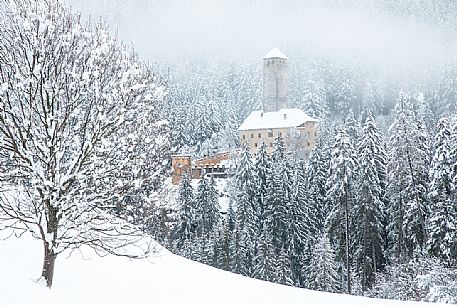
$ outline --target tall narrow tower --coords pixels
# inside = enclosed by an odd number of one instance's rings
[[[288,84],[288,72],[287,74],[288,67],[287,63],[288,59],[279,49],[275,47],[263,57],[264,85],[264,91],[263,112],[269,112],[278,111],[283,108],[287,108]]]

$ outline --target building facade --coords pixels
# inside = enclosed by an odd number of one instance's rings
[[[310,150],[314,148],[316,143],[318,122],[316,119],[310,117],[300,109],[293,108],[291,109],[282,109],[276,112],[269,112],[255,111],[250,114],[239,128],[240,141],[243,146],[246,142],[250,145],[251,152],[256,153],[264,141],[266,145],[268,154],[272,152],[274,142],[278,135],[283,137],[286,147],[293,149],[301,149]]]
[[[187,174],[189,175],[191,179],[200,179],[205,175],[217,178],[226,178],[230,171],[235,168],[235,163],[231,160],[239,154],[239,150],[233,150],[235,151],[217,153],[213,155],[197,159],[193,159],[190,155],[172,155],[172,185],[179,185],[182,175]]]

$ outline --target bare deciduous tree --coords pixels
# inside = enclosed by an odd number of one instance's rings
[[[82,24],[79,16],[72,13],[57,0],[0,0],[0,229],[28,231],[43,241],[44,255],[42,274],[48,287],[52,286],[55,259],[60,253],[77,248],[84,244],[89,245],[101,254],[111,253],[132,256],[144,254],[149,249],[143,247],[136,255],[128,245],[136,245],[143,240],[141,228],[132,225],[122,217],[126,204],[150,201],[160,180],[168,145],[168,124],[158,118],[165,93],[164,84],[151,68],[142,64],[134,53],[109,34],[104,25]]]

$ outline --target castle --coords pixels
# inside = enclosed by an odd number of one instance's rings
[[[288,58],[277,48],[273,48],[263,59],[264,98],[261,110],[253,111],[238,128],[241,145],[247,143],[255,156],[263,140],[266,144],[268,153],[272,152],[275,139],[279,135],[283,137],[285,146],[293,150],[302,149],[308,152],[314,148],[316,142],[318,121],[297,108],[288,108]],[[188,172],[192,179],[198,179],[207,173],[217,177],[226,177],[228,168],[235,166],[230,160],[230,156],[238,153],[238,151],[221,153],[193,161],[191,156],[181,155],[172,156],[172,181],[174,185],[179,184],[182,175]]]
[[[300,109],[296,108],[288,108],[288,103],[287,99],[288,93],[288,58],[277,48],[273,48],[263,59],[264,98],[261,110],[253,111],[244,121],[239,128],[240,141],[243,146],[247,141],[251,150],[255,154],[258,150],[263,140],[267,144],[267,152],[271,153],[275,139],[279,135],[283,137],[286,147],[294,145],[293,149],[301,148],[308,152],[314,148],[316,142],[318,121],[308,115]]]

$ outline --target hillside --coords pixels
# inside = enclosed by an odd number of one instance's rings
[[[158,255],[147,260],[131,260],[111,256],[100,258],[88,252],[83,255],[75,253],[70,257],[60,256],[57,262],[54,288],[50,290],[34,280],[40,272],[41,252],[40,242],[24,238],[12,238],[0,242],[0,252],[2,256],[0,263],[1,276],[0,283],[0,304],[5,305],[43,304],[50,305],[118,305],[199,304],[260,304],[264,305],[289,304],[349,304],[353,305],[360,304],[420,304],[413,302],[406,302],[372,299],[345,295],[324,293],[278,285],[248,278],[215,269],[174,255],[164,250]]]

